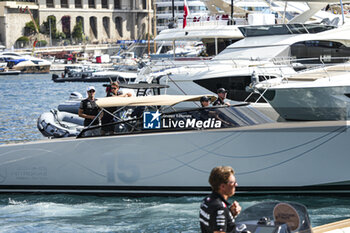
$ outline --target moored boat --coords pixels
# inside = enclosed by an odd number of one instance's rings
[[[133,69],[129,68],[118,67],[118,70],[105,70],[80,66],[66,66],[64,73],[61,74],[61,78],[59,75],[55,74],[52,75],[52,80],[55,82],[104,82],[117,81],[121,83],[127,83],[135,81],[137,74],[137,68],[133,67]]]
[[[0,54],[0,61],[2,61],[7,62],[7,66],[11,69],[14,70],[19,71],[22,73],[48,73],[50,72],[51,62],[42,59],[27,55],[21,55],[17,53],[13,52],[4,52]]]
[[[114,126],[114,134],[107,135],[86,136],[88,131],[99,129],[104,126],[95,126],[83,129],[77,138],[66,138],[0,146],[0,167],[1,175],[0,192],[93,193],[126,194],[196,194],[210,192],[207,181],[208,174],[214,166],[225,164],[233,166],[240,184],[237,192],[264,193],[350,193],[350,173],[347,167],[350,161],[348,154],[349,147],[348,140],[350,135],[346,121],[298,122],[274,122],[248,105],[242,106],[200,108],[195,107],[200,96],[154,96],[119,98],[102,98],[96,101],[101,108],[129,106],[131,110],[123,109],[128,116],[110,124]],[[184,102],[191,103],[193,107],[173,110],[176,105]],[[203,112],[212,117],[201,118]],[[163,106],[161,110],[155,106]]]
[[[52,137],[59,138],[64,137],[77,136],[83,128],[83,119],[76,114],[65,112],[59,111],[55,109],[51,109],[50,112],[46,112],[40,115],[37,121],[37,126],[39,130],[44,136],[48,137]]]
[[[288,120],[309,120],[313,121],[326,120],[348,120],[350,115],[349,109],[350,105],[350,84],[348,79],[350,68],[350,63],[345,63],[324,67],[316,68],[288,76],[254,83],[253,85],[264,97],[279,114],[284,118]]]

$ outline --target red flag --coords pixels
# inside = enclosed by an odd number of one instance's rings
[[[187,24],[187,17],[189,12],[188,9],[187,2],[188,1],[184,0],[184,8],[183,23],[183,28],[185,28]]]

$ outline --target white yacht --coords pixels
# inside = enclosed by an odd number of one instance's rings
[[[178,58],[175,62],[168,62],[157,63],[151,68],[155,71],[148,80],[171,86],[166,92],[172,94],[205,93],[210,92],[215,93],[219,87],[223,87],[229,91],[228,98],[232,100],[245,101],[265,101],[259,94],[251,92],[247,87],[251,82],[253,72],[260,80],[276,78],[286,75],[294,74],[299,70],[319,64],[337,62],[333,57],[346,57],[350,56],[348,48],[349,41],[346,37],[346,33],[341,34],[341,29],[337,30],[335,25],[329,24],[333,16],[329,19],[325,24],[303,24],[313,18],[321,8],[326,6],[326,2],[320,3],[308,2],[309,8],[288,21],[295,23],[264,25],[227,25],[229,20],[213,20],[190,24],[185,28],[166,29],[157,36],[156,40],[167,40],[196,39],[201,38],[212,56],[222,51],[212,59],[199,61],[194,61],[186,59],[181,64]],[[221,0],[206,0],[207,5],[214,4],[227,12],[231,5]],[[322,34],[328,35],[328,38],[319,39]],[[342,63],[348,59],[342,59]],[[145,81],[143,76],[141,81]]]
[[[267,80],[255,84],[254,87],[263,93],[264,97],[279,114],[286,120],[310,120],[314,121],[325,120],[345,120],[350,118],[350,82],[349,78],[350,70],[350,63],[343,64],[308,70],[291,76],[287,76],[274,80]]]
[[[0,53],[0,61],[3,62],[7,62],[7,66],[11,69],[19,71],[21,71],[21,73],[48,73],[50,72],[51,62],[50,62],[46,60],[35,57],[28,55],[22,55],[18,53],[14,52],[4,52]]]
[[[255,73],[257,78],[261,81],[267,79],[272,79],[287,75],[295,74],[297,71],[325,63],[326,64],[345,62],[349,60],[350,53],[348,33],[349,28],[345,25],[340,28],[336,28],[328,25],[314,24],[287,24],[285,25],[277,25],[249,26],[240,28],[245,38],[229,46],[212,60],[199,62],[195,65],[186,66],[169,69],[159,72],[153,74],[155,80],[162,84],[166,84],[170,86],[166,93],[175,94],[187,94],[191,93],[202,94],[210,92],[215,93],[218,88],[222,87],[228,90],[228,98],[232,100],[254,102],[258,100],[264,101],[258,93],[253,93],[247,87],[252,81],[252,74]]]
[[[83,130],[77,138],[68,138],[4,145],[0,145],[0,192],[88,193],[122,194],[197,194],[211,192],[206,179],[213,167],[224,164],[234,167],[239,184],[238,192],[270,193],[350,193],[350,172],[348,168],[350,161],[348,154],[350,133],[346,121],[298,122],[275,123],[255,109],[243,105],[189,109],[174,111],[167,107],[186,101],[196,101],[202,96],[184,95],[182,96],[155,96],[120,98],[102,98],[96,101],[100,108],[128,106],[131,118],[122,119],[113,123],[115,132],[108,136],[87,136],[91,129],[95,133],[100,126],[94,126]]]

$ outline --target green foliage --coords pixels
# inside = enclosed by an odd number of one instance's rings
[[[38,47],[44,47],[49,43],[45,40],[42,40],[38,41]]]
[[[43,22],[44,28],[44,33],[48,35],[50,34],[50,23],[51,25],[51,34],[53,38],[57,33],[56,22],[56,17],[54,16],[48,16],[46,21]]]
[[[59,39],[63,39],[61,40],[66,39],[66,34],[62,32],[56,32],[56,34],[52,36],[54,37],[52,38]]]
[[[14,45],[15,48],[22,48],[28,45],[29,45],[29,38],[26,36],[23,36],[19,37],[16,41]]]
[[[18,42],[23,42],[28,43],[29,42],[29,38],[26,36],[22,36],[20,37],[15,41]]]
[[[33,21],[30,21],[26,23],[24,29],[24,34],[27,36],[32,35],[36,33],[36,29]]]
[[[78,41],[81,42],[83,39],[84,34],[83,33],[83,28],[81,20],[80,22],[79,20],[75,26],[74,26],[73,30],[72,37]]]

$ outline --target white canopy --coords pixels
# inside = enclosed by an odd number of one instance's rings
[[[212,101],[216,100],[216,97],[212,95],[157,95],[155,96],[130,97],[110,97],[100,98],[96,100],[97,105],[102,108],[110,107],[123,106],[171,106],[181,102],[190,101],[199,101],[202,96],[208,96]]]

